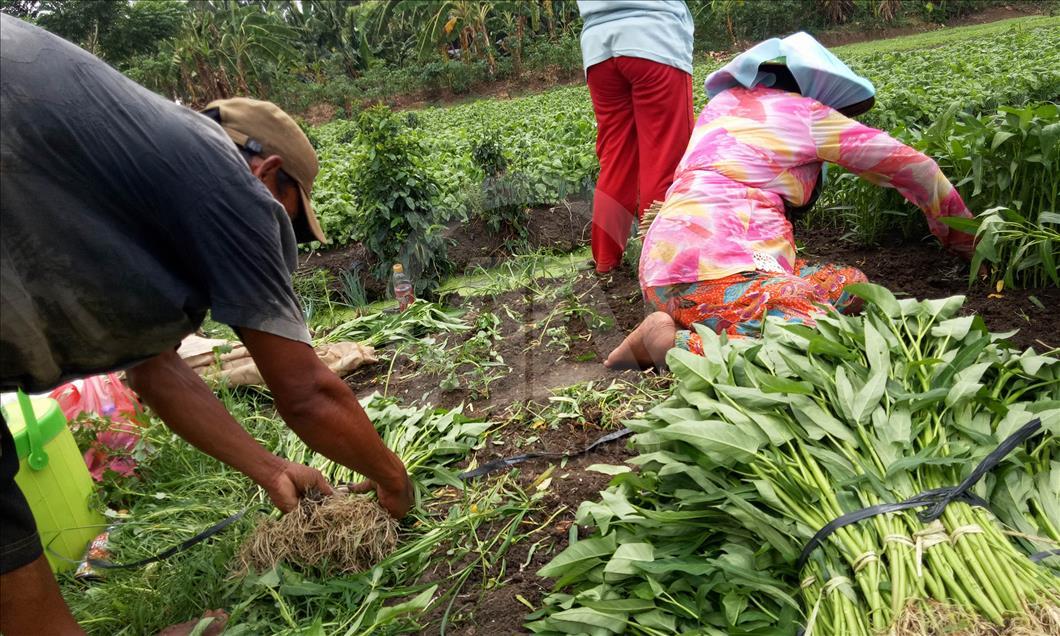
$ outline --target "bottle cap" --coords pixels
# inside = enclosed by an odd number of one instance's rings
[[[393,265],[393,271],[396,273],[403,273],[403,265],[399,263]]]

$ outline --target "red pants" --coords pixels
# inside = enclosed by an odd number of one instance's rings
[[[591,243],[597,271],[606,272],[620,263],[632,225],[655,200],[662,200],[673,179],[674,172],[684,153],[694,125],[691,75],[673,67],[645,59],[628,57],[615,57],[588,68],[587,79],[598,127],[596,148],[601,170],[594,197]]]

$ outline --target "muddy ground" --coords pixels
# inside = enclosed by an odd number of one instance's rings
[[[543,249],[566,253],[588,243],[591,215],[591,203],[581,200],[571,200],[552,206],[539,206],[528,209],[526,217],[526,236],[521,238],[512,228],[503,228],[498,232],[494,231],[481,219],[450,223],[443,233],[448,241],[446,259],[450,264],[450,273],[456,275],[467,273],[479,268],[490,268],[495,266],[516,252],[528,252]],[[385,296],[385,284],[366,275],[377,267],[379,261],[361,244],[357,243],[338,248],[301,254],[299,260],[299,273],[324,268],[334,276],[333,292],[341,293],[341,276],[343,272],[357,271],[371,301]]]

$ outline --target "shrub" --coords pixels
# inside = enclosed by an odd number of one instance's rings
[[[382,105],[363,111],[358,120],[359,142],[363,149],[359,164],[352,172],[353,189],[360,203],[353,238],[361,241],[379,260],[375,277],[385,280],[392,263],[401,262],[415,282],[418,292],[428,287],[446,270],[446,243],[440,232],[444,220],[436,211],[436,202],[439,192],[438,185],[424,165],[425,149],[417,132],[407,129],[401,118]]]
[[[575,33],[566,33],[554,40],[546,39],[537,39],[529,41],[524,49],[523,71],[535,71],[553,69],[565,76],[573,75],[582,72],[582,57],[579,34]]]
[[[472,159],[476,166],[480,168],[488,176],[495,176],[504,172],[507,167],[507,161],[503,154],[501,145],[496,134],[488,134],[481,139],[472,149]]]
[[[520,240],[525,239],[528,233],[526,210],[531,195],[528,178],[517,172],[508,172],[509,163],[496,134],[488,132],[472,149],[472,160],[483,173],[484,177],[481,188],[482,196],[476,199],[477,204],[472,213],[484,219],[490,229],[494,232],[499,232],[503,229],[514,230]]]

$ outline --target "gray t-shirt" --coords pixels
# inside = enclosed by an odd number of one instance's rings
[[[148,91],[80,48],[6,14],[0,18],[0,389],[46,390],[70,378],[127,367],[172,348],[200,325],[208,308],[217,321],[309,343],[309,335],[290,279],[298,257],[292,224],[281,206],[252,174],[230,138],[211,120]]]

